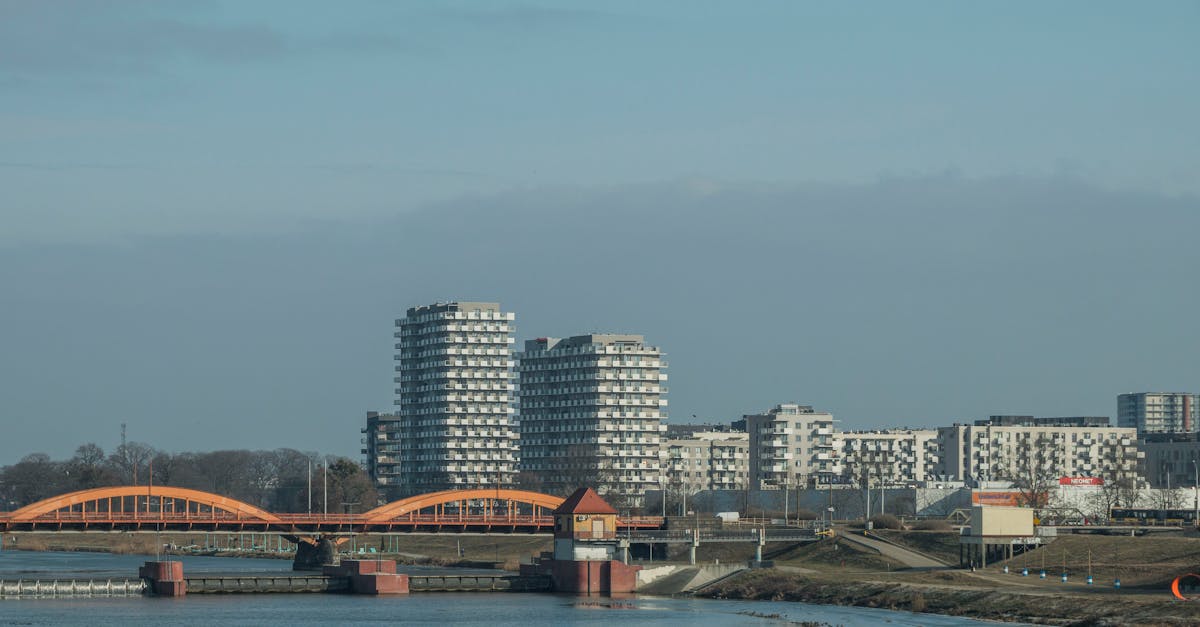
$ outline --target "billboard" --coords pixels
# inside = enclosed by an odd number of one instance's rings
[[[1062,486],[1092,486],[1099,487],[1104,485],[1104,481],[1103,478],[1097,477],[1068,477],[1064,476],[1059,478],[1059,484]]]
[[[1023,504],[1024,499],[1020,492],[1012,491],[972,491],[971,497],[973,505],[1012,507],[1018,507]]]

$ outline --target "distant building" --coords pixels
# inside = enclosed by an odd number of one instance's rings
[[[1025,417],[994,417],[968,425],[956,425],[938,428],[939,464],[934,474],[951,480],[980,482],[997,481],[1042,481],[1051,477],[1100,477],[1107,481],[1138,478],[1139,457],[1135,429],[1107,426],[1107,419],[1094,417],[1039,418]]]
[[[666,445],[665,463],[668,489],[693,493],[705,490],[743,490],[749,487],[749,434],[724,431],[692,432],[688,437],[667,439]]]
[[[750,446],[750,476],[752,487],[770,489],[830,482],[843,473],[835,446],[834,419],[830,413],[815,412],[812,407],[790,403],[778,405],[766,413],[745,416]]]
[[[1193,487],[1197,485],[1198,471],[1200,464],[1200,433],[1181,433],[1179,434],[1145,434],[1139,443],[1139,447],[1144,455],[1143,466],[1143,475],[1152,488],[1170,488]]]
[[[394,485],[400,497],[441,490],[513,485],[518,449],[513,422],[512,342],[514,313],[502,312],[497,303],[453,302],[410,308],[405,318],[396,320],[397,399],[400,452]]]
[[[841,454],[841,463],[844,476],[851,482],[861,485],[870,484],[907,485],[932,479],[939,460],[937,430],[887,429],[888,430],[841,432],[837,437]]]
[[[632,507],[642,507],[646,489],[660,489],[665,480],[662,470],[661,448],[667,414],[665,361],[661,349],[646,344],[642,335],[592,334],[564,338],[540,338],[525,342],[525,350],[519,354],[521,479],[530,487],[557,494],[569,494],[583,485],[594,485],[599,493],[615,504]]]
[[[364,435],[362,453],[364,457],[364,463],[369,475],[381,494],[389,500],[399,499],[399,487],[397,481],[400,474],[400,416],[390,414],[383,414],[367,411],[367,424],[361,431]]]
[[[1200,433],[1200,394],[1184,393],[1131,393],[1118,395],[1118,426],[1134,428],[1141,434],[1178,433]]]

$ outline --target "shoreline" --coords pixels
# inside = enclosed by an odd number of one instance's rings
[[[789,601],[826,605],[865,607],[1005,622],[1077,626],[1156,625],[1200,625],[1200,604],[1176,601],[1166,591],[1132,590],[1123,593],[1097,591],[1085,594],[1049,589],[1032,592],[1022,592],[996,585],[959,586],[926,584],[907,581],[876,581],[864,576],[862,581],[849,581],[812,574],[802,575],[784,572],[749,571],[701,591],[698,596],[715,599]]]

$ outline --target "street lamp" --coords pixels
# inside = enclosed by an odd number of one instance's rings
[[[1200,525],[1200,466],[1197,466],[1197,461],[1195,457],[1191,461],[1194,471],[1194,512],[1193,525]]]

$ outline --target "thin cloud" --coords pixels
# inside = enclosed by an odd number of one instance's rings
[[[0,78],[5,81],[24,80],[38,76],[91,74],[136,75],[156,72],[166,63],[179,59],[191,59],[209,63],[234,64],[259,63],[320,52],[428,54],[430,50],[403,36],[378,31],[344,32],[319,35],[295,35],[263,23],[223,24],[203,23],[192,16],[154,15],[162,7],[125,4],[107,12],[62,10],[53,3],[19,4],[22,10],[8,10],[0,21]]]

